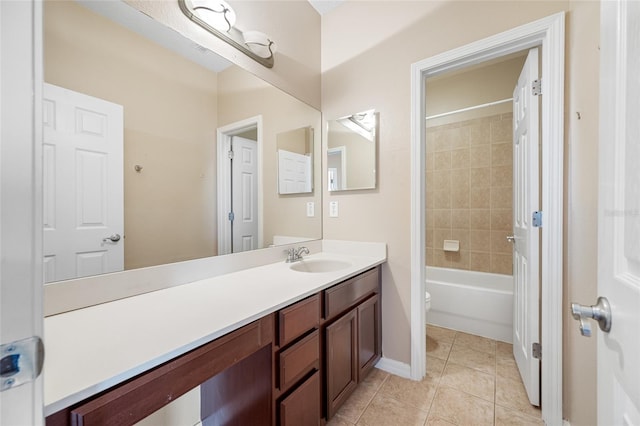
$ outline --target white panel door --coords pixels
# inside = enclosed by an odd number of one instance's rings
[[[233,214],[232,231],[232,253],[258,249],[258,183],[257,179],[258,167],[257,142],[252,140],[236,136],[232,136],[232,143],[233,158],[232,163],[232,209]]]
[[[601,104],[599,166],[598,271],[598,294],[607,298],[611,306],[612,319],[610,333],[593,330],[597,337],[598,425],[640,425],[640,166],[640,66],[640,3],[635,1],[620,1],[602,2],[601,27],[601,75],[600,100]]]
[[[513,212],[514,239],[513,256],[514,296],[513,353],[531,404],[540,405],[540,361],[532,356],[532,343],[540,342],[539,331],[539,229],[532,224],[532,212],[539,210],[539,142],[538,131],[539,109],[538,96],[532,95],[532,82],[538,78],[538,49],[530,49],[513,95],[513,171],[514,175]]]
[[[39,122],[41,91],[39,83],[42,77],[41,69],[42,40],[41,35],[42,3],[27,1],[0,1],[0,346],[0,359],[10,356],[9,344],[16,341],[23,342],[33,336],[43,337],[42,299],[41,174],[41,138]],[[28,371],[23,367],[21,372],[4,371],[0,383],[0,388],[7,388],[0,393],[0,425],[44,425],[43,410],[43,381],[41,375],[37,380],[28,382],[21,374]],[[19,361],[26,359],[20,353]]]
[[[311,192],[311,157],[306,155],[291,152],[284,150],[278,150],[278,190],[279,194],[285,194],[306,193]]]
[[[49,84],[45,84],[43,98],[43,127],[44,151],[43,155],[44,191],[44,265],[46,282],[62,280],[124,270],[123,162],[123,106],[100,99]]]

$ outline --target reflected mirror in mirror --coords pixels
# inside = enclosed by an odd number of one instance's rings
[[[313,156],[313,142],[314,132],[312,127],[307,127],[280,133],[276,137],[277,142],[278,164],[278,193],[282,195],[311,193],[313,189],[313,166],[312,162]]]
[[[377,140],[378,114],[372,109],[337,119],[328,121],[327,132],[327,166],[328,174],[327,179],[329,191],[372,189],[376,188]]]
[[[44,1],[44,25],[44,225],[45,281],[49,282],[257,249],[287,242],[321,238],[321,216],[307,217],[307,202],[321,206],[319,190],[296,197],[280,197],[277,185],[277,136],[293,129],[308,129],[311,170],[319,170],[320,131],[320,112],[207,50],[121,1]],[[251,162],[253,178],[233,180],[222,172],[242,167]],[[248,139],[254,148],[222,146],[232,139]],[[184,18],[177,3],[165,2],[171,13]],[[316,188],[320,183],[319,173],[309,178]],[[232,198],[234,202],[228,211],[222,208]],[[231,187],[247,191],[232,192]],[[233,234],[238,240],[228,241]]]

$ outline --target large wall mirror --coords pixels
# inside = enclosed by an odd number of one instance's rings
[[[44,1],[44,226],[45,282],[49,282],[262,248],[283,243],[321,238],[320,143],[321,116],[320,112],[164,26],[121,1],[52,1]],[[287,151],[303,153],[309,164],[306,188],[293,195],[278,192],[278,141],[293,133],[299,138],[286,138]],[[318,213],[309,215],[310,202]]]
[[[327,122],[327,182],[329,191],[359,190],[376,188],[377,141],[378,125],[378,114],[373,110],[368,110],[332,120]]]

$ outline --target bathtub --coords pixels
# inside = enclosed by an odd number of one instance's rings
[[[505,342],[512,343],[513,314],[513,276],[507,275],[433,267],[426,266],[426,290],[431,294],[431,308],[427,315],[427,324],[431,324],[486,337]]]

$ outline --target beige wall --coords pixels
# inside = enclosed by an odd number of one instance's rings
[[[78,5],[74,2],[47,1],[44,12],[44,78],[46,82],[116,103],[124,106],[124,175],[125,269],[129,269],[215,255],[217,251],[215,196],[215,139],[217,108],[216,101],[217,79],[215,74]],[[144,166],[141,173],[134,172],[134,165]]]
[[[321,184],[320,173],[314,173],[314,188],[311,194],[279,195],[277,189],[277,134],[309,126],[313,128],[314,148],[313,166],[315,171],[319,171],[321,166],[320,158],[321,140],[321,116],[319,111],[262,81],[254,76],[235,67],[221,72],[218,77],[219,87],[218,110],[219,125],[223,126],[258,115],[262,115],[263,125],[263,167],[264,221],[263,236],[265,245],[272,244],[274,234],[278,235],[316,239],[322,237],[322,229],[320,209],[321,205]],[[316,216],[306,217],[306,202],[315,202]]]
[[[512,275],[512,247],[505,237],[513,233],[512,220],[512,112],[456,122],[428,128],[426,139],[426,265]],[[459,252],[448,252],[443,250],[444,240],[459,240]]]
[[[265,0],[229,0],[237,15],[236,27],[242,30],[257,30],[270,36],[276,44],[275,66],[271,69],[266,68],[228,44],[195,25],[181,12],[177,1],[125,0],[130,4],[162,23],[190,38],[200,45],[206,47],[268,82],[320,110],[320,16],[307,1]]]
[[[567,29],[566,55],[568,59],[566,71],[568,75],[565,88],[566,133],[565,144],[565,218],[564,237],[565,241],[564,284],[564,323],[563,372],[564,386],[563,399],[565,416],[570,420],[572,426],[589,426],[595,424],[596,414],[596,339],[581,337],[577,323],[571,316],[569,308],[571,301],[590,305],[595,303],[597,296],[597,218],[599,99],[599,37],[600,1],[574,1],[571,5]]]
[[[419,2],[379,2],[360,1],[347,3],[322,17],[322,103],[324,116],[335,117],[373,107],[380,111],[380,146],[379,185],[377,190],[335,195],[325,193],[325,209],[333,199],[340,202],[340,218],[324,217],[324,238],[385,241],[388,245],[388,261],[383,270],[383,352],[385,357],[404,362],[410,359],[410,68],[414,62],[560,11],[568,11],[567,52],[567,141],[565,153],[567,159],[565,271],[564,295],[591,304],[595,299],[595,248],[597,232],[596,225],[595,182],[597,134],[597,71],[598,2],[540,1],[487,2],[483,1]],[[579,337],[576,326],[565,311],[564,342],[564,416],[574,424],[589,424],[595,417],[595,351],[592,342]],[[583,118],[579,123],[574,111],[581,111]]]

